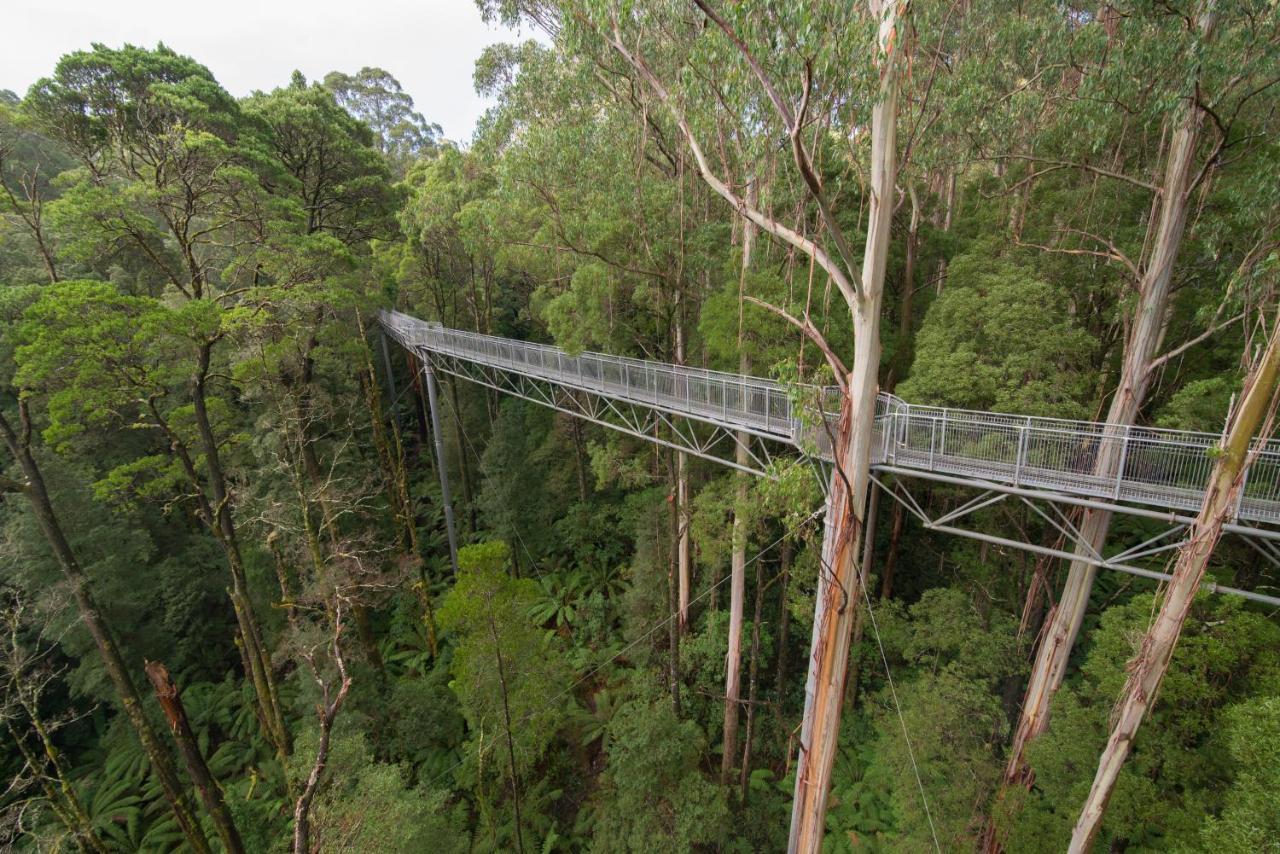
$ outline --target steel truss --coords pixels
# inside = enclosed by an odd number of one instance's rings
[[[913,406],[883,393],[878,400],[871,464],[873,481],[931,530],[1161,581],[1170,579],[1170,574],[1134,564],[1181,548],[1195,519],[1185,514],[1196,505],[1194,492],[1165,485],[1169,472],[1207,476],[1211,437],[1167,431],[1125,429],[1123,448],[1115,477],[1098,486],[1089,453],[1103,425]],[[774,478],[774,445],[797,449],[825,492],[834,467],[822,447],[810,448],[783,389],[771,381],[600,354],[571,356],[555,348],[447,329],[404,315],[385,313],[380,317],[384,330],[427,365],[451,375],[623,433],[757,476]],[[1240,537],[1272,566],[1280,567],[1280,529],[1261,527],[1277,520],[1280,478],[1253,477],[1253,498],[1239,505],[1225,532]],[[1161,532],[1115,554],[1104,555],[1087,544],[1064,508],[1085,507],[1164,522]],[[1021,542],[956,525],[976,512],[1006,502],[1022,503],[1064,538],[1064,549]],[[926,480],[979,491],[977,496],[932,519],[906,487],[905,480]],[[1204,588],[1280,607],[1280,597],[1207,583]],[[1264,473],[1280,464],[1280,448],[1266,444]],[[745,450],[748,464],[736,463],[737,448]],[[890,489],[883,479],[890,474],[897,479]]]
[[[1079,560],[1094,566],[1159,581],[1171,580],[1171,574],[1131,563],[1176,550],[1187,542],[1194,518],[1180,514],[1121,504],[1085,499],[1063,494],[1015,487],[882,465],[873,467],[872,479],[878,487],[900,504],[928,530],[954,535],[1068,561]],[[1066,510],[1074,507],[1086,507],[1160,521],[1166,526],[1158,533],[1113,555],[1102,555],[1086,541]],[[1058,533],[1070,550],[1023,542],[957,526],[957,522],[972,517],[977,511],[1010,501],[1021,502]],[[945,513],[931,517],[911,493],[905,482],[905,478],[916,478],[981,490],[978,494]],[[1227,523],[1223,531],[1241,538],[1274,566],[1280,567],[1280,531]],[[1202,585],[1209,592],[1225,593],[1273,606],[1280,606],[1280,597],[1209,582]],[[887,473],[899,476],[891,486],[883,478]]]
[[[640,404],[618,399],[577,386],[480,363],[419,347],[415,349],[418,358],[428,361],[435,369],[467,381],[553,409],[629,435],[757,476],[773,479],[774,455],[769,445],[775,442],[787,444],[776,437],[744,429],[730,429],[722,425],[688,417],[660,406]],[[735,452],[739,446],[745,450],[750,463],[743,465],[736,463]]]

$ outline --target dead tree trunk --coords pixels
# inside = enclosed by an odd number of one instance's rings
[[[1160,207],[1151,257],[1139,285],[1139,298],[1125,347],[1119,383],[1111,402],[1104,436],[1097,451],[1095,474],[1105,477],[1117,476],[1123,437],[1136,419],[1146,399],[1153,374],[1152,363],[1162,342],[1169,306],[1174,264],[1185,232],[1196,147],[1203,121],[1203,113],[1188,97],[1169,146],[1159,202]],[[1015,733],[1005,777],[1011,782],[1025,776],[1025,747],[1047,728],[1052,700],[1061,684],[1088,605],[1097,568],[1083,560],[1074,560],[1053,618],[1042,638]],[[1102,550],[1110,526],[1111,512],[1089,508],[1084,511],[1075,554],[1082,558]],[[1217,19],[1210,0],[1200,18],[1200,39],[1211,40]]]
[[[171,729],[172,733],[186,764],[191,779],[225,849],[232,854],[240,854],[244,849],[238,830],[223,798],[222,789],[208,767],[191,727],[177,687],[162,663],[147,661],[144,669]]]
[[[319,735],[314,762],[303,788],[295,803],[294,814],[293,854],[311,854],[310,837],[311,833],[310,810],[326,769],[329,756],[332,729],[350,689],[352,681],[347,671],[345,658],[341,648],[343,605],[340,599],[333,607],[334,621],[329,653],[337,669],[338,687],[334,693],[332,681],[322,676],[315,649],[302,653],[320,690],[321,698],[316,708],[319,726]]]
[[[1181,547],[1172,577],[1162,599],[1159,611],[1142,641],[1137,654],[1127,665],[1128,678],[1112,718],[1115,722],[1089,794],[1073,832],[1069,852],[1083,854],[1091,850],[1117,778],[1139,728],[1156,697],[1207,566],[1225,525],[1239,508],[1252,439],[1262,426],[1267,434],[1274,421],[1280,378],[1280,320],[1277,316],[1266,351],[1246,380],[1246,389],[1213,469],[1200,511],[1190,531],[1188,542]]]

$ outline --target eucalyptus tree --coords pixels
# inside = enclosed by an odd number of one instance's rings
[[[403,176],[416,158],[433,155],[441,142],[442,130],[438,124],[430,123],[414,107],[413,98],[404,91],[399,81],[387,71],[376,67],[365,67],[353,75],[333,70],[323,78],[323,86],[333,93],[339,104],[353,116],[368,125],[373,132],[379,148],[399,175]]]
[[[1135,737],[1158,694],[1210,560],[1229,518],[1236,512],[1243,495],[1246,467],[1258,457],[1254,436],[1267,437],[1273,432],[1280,395],[1280,316],[1270,318],[1270,330],[1265,330],[1266,318],[1261,318],[1268,340],[1265,348],[1250,367],[1238,407],[1228,415],[1228,424],[1203,499],[1201,509],[1189,531],[1188,542],[1182,546],[1160,608],[1126,668],[1128,679],[1115,707],[1114,724],[1067,850],[1081,854],[1092,850],[1112,791]]]
[[[808,257],[847,303],[854,331],[853,368],[847,368],[813,324],[798,321],[826,356],[842,397],[833,475],[797,769],[791,850],[817,850],[821,843],[826,800],[835,753],[851,628],[864,581],[860,557],[880,356],[879,323],[897,171],[897,102],[903,38],[900,3],[874,0],[865,11],[842,4],[797,7],[760,13],[698,1],[691,6],[673,3],[639,7],[594,3],[488,5],[492,12],[523,12],[536,22],[551,23],[565,47],[627,79],[694,160],[692,166],[708,188],[764,233]],[[761,124],[755,139],[784,139],[795,165],[787,180],[815,211],[817,226],[794,228],[771,212],[752,205],[719,156],[715,109],[725,96],[741,97],[758,106],[751,115]],[[847,220],[837,216],[832,187],[822,181],[821,158],[835,156],[826,142],[858,127],[868,128],[866,248],[859,258],[849,240]],[[779,38],[788,49],[775,50]]]
[[[1109,4],[1096,14],[1029,10],[996,36],[997,43],[1015,53],[1013,78],[991,88],[986,132],[1000,127],[1015,144],[987,139],[974,153],[994,160],[1015,196],[1008,221],[1016,243],[1094,266],[1088,277],[1113,276],[1102,312],[1115,318],[1096,334],[1120,346],[1114,357],[1104,349],[1102,387],[1110,390],[1106,437],[1097,450],[1094,470],[1109,477],[1120,464],[1117,438],[1149,411],[1162,372],[1188,351],[1241,319],[1260,300],[1258,267],[1275,246],[1276,201],[1271,183],[1236,186],[1232,175],[1245,163],[1268,174],[1277,83],[1272,72],[1280,49],[1280,23],[1259,4],[1208,1],[1170,6]],[[1112,517],[1106,510],[1086,509],[1068,578],[1040,645],[1008,763],[1009,780],[1023,776],[1025,745],[1047,727],[1051,700],[1060,686],[1089,603],[1096,567],[1083,559],[1102,550]]]

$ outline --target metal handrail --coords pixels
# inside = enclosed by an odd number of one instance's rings
[[[556,347],[447,328],[396,312],[383,312],[382,325],[402,343],[496,367],[512,369],[537,378],[551,380],[634,403],[656,407],[735,429],[744,429],[794,444],[799,420],[795,416],[788,387],[768,379],[586,351],[574,356]]]
[[[1213,453],[1221,438],[1214,434],[1152,427],[1118,427],[1102,423],[911,404],[884,392],[878,396],[872,464],[907,467],[992,482],[1190,511],[1198,510],[1213,466]],[[590,352],[573,355],[551,346],[450,329],[395,312],[383,312],[382,324],[401,343],[654,407],[733,429],[742,429],[808,448],[815,431],[805,434],[787,387],[769,379]],[[1280,440],[1255,440],[1236,519],[1280,525]],[[831,390],[816,388],[822,400]],[[829,449],[819,448],[818,456],[829,456]]]

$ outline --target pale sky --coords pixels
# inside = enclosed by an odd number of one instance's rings
[[[0,0],[0,18],[5,30],[4,47],[0,51],[0,89],[11,89],[21,97],[38,78],[51,74],[60,55],[101,42],[116,48],[127,43],[153,48],[159,41],[207,66],[226,89],[236,96],[286,85],[294,68],[316,81],[332,70],[354,73],[364,66],[383,67],[399,80],[426,119],[441,125],[447,138],[466,143],[488,103],[476,94],[471,80],[475,61],[487,45],[531,36],[484,24],[473,0],[155,0]]]

